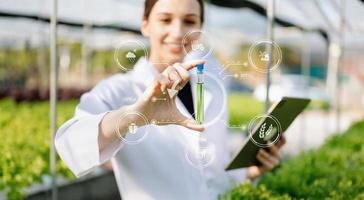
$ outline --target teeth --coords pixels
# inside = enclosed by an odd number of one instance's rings
[[[173,48],[177,48],[182,47],[178,44],[170,44]]]

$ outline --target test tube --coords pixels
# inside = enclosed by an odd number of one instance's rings
[[[196,121],[200,124],[202,124],[204,120],[204,76],[203,74],[204,64],[201,64],[197,65],[197,84],[196,89],[197,95],[197,102],[196,117]]]

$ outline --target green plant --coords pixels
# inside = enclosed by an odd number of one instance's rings
[[[228,106],[229,114],[230,126],[243,126],[248,124],[250,120],[251,120],[255,117],[263,112],[263,103],[258,101],[252,96],[247,94],[241,93],[231,93],[228,97]]]
[[[328,101],[324,100],[312,100],[308,106],[308,109],[319,109],[324,111],[328,111],[330,108],[330,103]]]
[[[236,186],[236,187],[220,197],[221,200],[287,200],[292,199],[287,195],[283,195],[275,194],[271,191],[267,189],[266,185],[261,185],[257,187],[255,187],[249,182],[245,182],[247,183],[240,184]]]
[[[0,145],[0,191],[5,191],[9,199],[23,199],[23,189],[36,182],[41,182],[42,176],[50,174],[49,161],[49,142],[50,138],[49,125],[49,102],[22,103],[18,104],[11,100],[2,100],[0,103],[0,136],[1,140]],[[61,102],[58,106],[59,115],[58,116],[58,125],[71,117],[76,103],[74,100],[67,102]],[[62,162],[58,158],[57,163],[58,172],[65,177],[72,178],[72,174]]]

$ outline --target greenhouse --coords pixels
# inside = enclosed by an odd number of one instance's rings
[[[285,0],[123,0],[27,0],[2,0],[0,4],[0,150],[0,199],[27,199],[31,200],[50,199],[220,199],[224,200],[247,199],[364,199],[364,123],[363,119],[364,101],[364,0],[301,1]]]

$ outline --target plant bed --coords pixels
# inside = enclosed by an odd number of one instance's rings
[[[114,174],[111,170],[106,172],[103,172],[98,175],[93,176],[89,176],[86,178],[81,178],[67,183],[61,184],[57,186],[57,193],[58,199],[77,200],[119,200],[121,199],[115,179]],[[26,195],[26,200],[46,200],[51,199],[52,195],[52,191],[50,187],[39,191],[30,193]]]
[[[9,98],[10,98],[19,103],[20,102],[45,101],[49,101],[49,89],[41,90],[37,88],[26,88],[14,86],[1,86],[0,89],[0,99]],[[58,91],[58,100],[66,100],[79,99],[82,94],[89,90],[90,89],[74,88],[59,88]]]
[[[220,198],[224,200],[249,199],[364,199],[364,122],[358,122],[353,125],[346,131],[342,134],[336,135],[327,140],[325,144],[318,149],[304,152],[293,158],[282,163],[280,167],[272,172],[266,174],[254,185],[247,183],[239,184]]]

